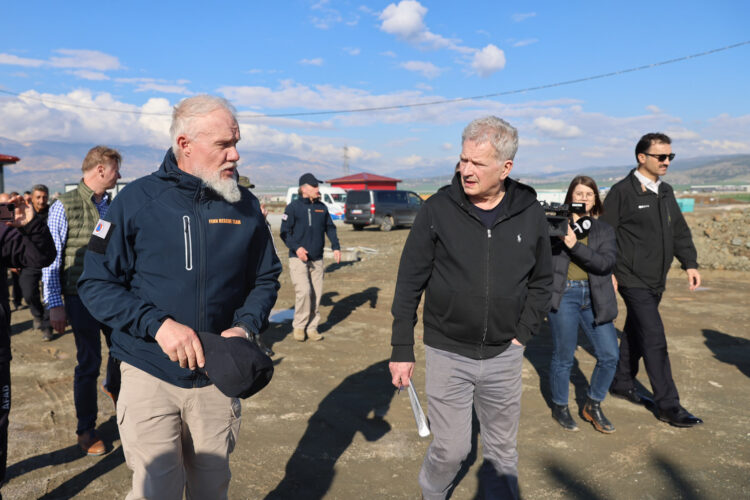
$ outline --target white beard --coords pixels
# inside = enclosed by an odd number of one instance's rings
[[[214,191],[229,203],[237,203],[241,198],[241,193],[238,186],[236,176],[224,179],[221,175],[224,170],[219,170],[208,173],[207,175],[198,175],[208,187]]]

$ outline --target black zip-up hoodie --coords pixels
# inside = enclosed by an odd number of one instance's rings
[[[644,190],[633,169],[625,178],[612,186],[604,201],[604,209],[601,219],[615,229],[618,253],[615,270],[618,286],[651,289],[661,293],[665,290],[666,277],[675,255],[685,269],[698,268],[697,254],[689,228],[677,204],[672,187],[663,181],[659,186],[658,194],[648,190]]]
[[[114,199],[104,220],[112,226],[103,225],[99,232],[102,237],[92,236],[85,258],[84,272],[78,282],[79,295],[92,316],[113,328],[111,355],[178,387],[201,387],[211,383],[206,376],[169,360],[154,338],[163,321],[168,317],[195,330],[218,334],[233,326],[242,326],[253,333],[261,331],[276,300],[281,266],[273,245],[272,237],[261,213],[258,200],[246,188],[240,188],[242,198],[236,203],[228,203],[204,185],[200,179],[179,169],[171,148],[158,171],[130,183]]]
[[[441,190],[426,201],[417,216],[402,253],[393,304],[392,361],[413,361],[414,327],[417,321],[417,310],[423,290],[425,294],[424,319],[424,343],[434,348],[459,354],[472,359],[487,359],[502,353],[515,338],[525,345],[537,332],[549,307],[552,283],[551,249],[547,221],[533,189],[509,178],[505,180],[506,192],[498,216],[491,229],[484,226],[473,210],[473,206],[463,191],[458,173],[449,188]]]

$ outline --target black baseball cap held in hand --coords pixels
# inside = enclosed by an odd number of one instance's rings
[[[309,173],[304,173],[299,179],[299,186],[307,184],[313,187],[317,187],[320,183],[324,183],[324,181],[316,179],[313,174]]]
[[[205,360],[203,371],[222,393],[229,397],[248,398],[263,389],[271,380],[274,369],[272,360],[260,350],[256,344],[241,337],[233,337],[225,338],[220,335],[208,332],[198,332],[203,348]]]

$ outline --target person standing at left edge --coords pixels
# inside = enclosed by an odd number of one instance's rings
[[[211,344],[238,340],[250,342],[265,324],[277,296],[281,266],[256,196],[237,185],[236,173],[240,132],[233,107],[224,99],[206,94],[185,99],[174,108],[171,129],[172,144],[158,171],[130,183],[115,199],[105,219],[91,237],[79,286],[81,296],[93,314],[113,328],[111,353],[121,361],[121,388],[117,408],[117,420],[126,462],[133,473],[132,489],[127,498],[180,499],[227,499],[230,478],[229,455],[234,449],[240,425],[241,407],[239,399],[225,395],[210,381],[211,371],[206,367],[205,350],[198,333],[211,339]]]
[[[310,172],[301,176],[299,180],[299,197],[287,205],[281,221],[280,236],[289,249],[289,261],[290,275],[295,291],[295,309],[293,323],[293,335],[296,340],[302,342],[308,339],[318,341],[324,338],[317,330],[320,319],[319,309],[322,292],[324,270],[323,253],[326,233],[330,241],[336,263],[340,263],[341,255],[336,229],[326,206],[320,200],[319,181]]]
[[[533,189],[509,178],[518,144],[518,131],[502,119],[492,116],[473,121],[463,131],[460,164],[451,184],[427,199],[416,217],[401,256],[393,304],[392,354],[389,366],[394,386],[408,386],[414,369],[414,328],[421,296],[425,295],[423,319],[426,366],[425,379],[430,425],[434,438],[426,453],[419,477],[423,498],[430,500],[445,499],[471,447],[472,406],[479,420],[484,460],[478,477],[484,498],[518,498],[518,458],[516,439],[520,416],[524,346],[538,331],[550,304],[552,282],[552,259],[548,223]]]
[[[2,203],[14,203],[16,207],[14,221],[0,223],[0,276],[5,277],[8,267],[27,267],[40,268],[50,264],[55,258],[55,246],[44,219],[34,212],[31,206],[27,206],[21,196],[11,197],[2,192],[0,199]],[[0,485],[4,484],[6,472],[9,417],[11,406],[11,317],[8,292],[8,285],[0,287]]]

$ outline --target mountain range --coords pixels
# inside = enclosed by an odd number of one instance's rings
[[[77,183],[81,176],[80,167],[83,157],[92,145],[50,141],[37,141],[19,142],[0,137],[0,153],[20,157],[21,161],[14,165],[5,165],[4,172],[6,191],[23,191],[38,183],[46,184],[52,192],[63,190],[66,183]],[[322,162],[289,155],[260,152],[243,152],[240,173],[249,176],[259,192],[273,192],[295,184],[301,172],[310,171],[326,180],[346,175],[341,167]],[[671,165],[666,180],[676,187],[700,184],[750,184],[750,155],[737,155],[707,156],[675,160]],[[587,167],[582,170],[561,170],[553,172],[513,175],[522,181],[538,188],[564,188],[573,176],[584,173],[595,178],[601,187],[609,186],[629,172],[633,165]],[[153,172],[160,164],[164,155],[164,149],[137,145],[117,147],[123,156],[122,176],[124,180],[131,180]],[[427,192],[449,181],[455,164],[445,166],[444,175],[429,175],[436,170],[431,167],[419,167],[375,173],[400,178],[406,188]],[[360,172],[354,165],[349,173]]]

